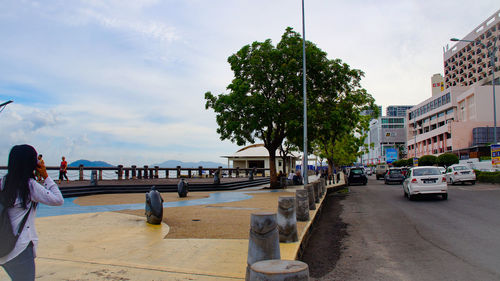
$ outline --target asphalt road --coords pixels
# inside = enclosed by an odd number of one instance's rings
[[[341,203],[343,210],[340,215],[341,221],[347,225],[347,235],[342,239],[340,257],[332,271],[322,276],[318,276],[312,280],[500,280],[500,185],[482,184],[449,186],[449,198],[445,202],[438,197],[424,198],[410,201],[403,197],[402,185],[384,185],[382,180],[375,180],[375,176],[370,176],[368,186],[350,186],[350,192]]]

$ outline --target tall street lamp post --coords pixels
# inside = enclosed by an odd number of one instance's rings
[[[479,41],[475,41],[455,38],[450,39],[451,41],[458,42],[464,42],[475,43],[480,45],[488,51],[488,55],[490,59],[490,64],[492,71],[492,84],[493,92],[494,125],[494,144],[497,144],[497,128],[496,107],[495,86],[495,64],[497,47],[496,44],[498,38],[499,37],[495,36],[493,41],[493,45],[491,49],[489,50],[485,44]]]
[[[303,181],[304,185],[308,185],[308,168],[307,145],[307,106],[306,83],[306,55],[305,32],[305,27],[304,4],[304,0],[302,0],[302,18],[303,40],[303,111],[304,117],[303,115],[304,120],[303,143]]]
[[[0,112],[2,112],[6,106],[7,105],[13,102],[14,101],[10,100],[1,104],[0,105]]]

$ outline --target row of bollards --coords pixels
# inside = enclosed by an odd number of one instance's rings
[[[279,243],[289,243],[298,242],[297,221],[306,221],[310,220],[309,210],[316,210],[316,205],[326,193],[326,180],[322,178],[305,186],[304,189],[297,189],[295,197],[286,197],[280,196],[278,200],[278,213],[251,213],[248,254],[247,261],[246,280],[274,281],[283,280],[294,280],[298,281],[309,280],[309,272],[308,265],[303,262],[295,260],[281,260]]]

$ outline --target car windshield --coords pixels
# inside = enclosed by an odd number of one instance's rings
[[[390,174],[396,174],[394,175],[401,174],[401,170],[399,169],[391,169],[390,172]]]
[[[361,169],[351,169],[351,173],[354,174],[363,174],[363,170]]]
[[[469,170],[466,166],[455,166],[454,168],[456,171]]]
[[[417,169],[413,170],[413,175],[416,176],[436,175],[441,175],[441,173],[439,169],[435,168],[419,168],[421,169]]]

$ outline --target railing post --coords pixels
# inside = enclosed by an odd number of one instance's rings
[[[166,167],[165,174],[165,178],[167,178],[168,180],[169,176],[169,171],[171,171],[167,168]]]
[[[232,176],[232,169],[228,169],[228,174],[231,179]]]
[[[192,171],[190,168],[188,171],[188,178],[191,178],[192,176]]]
[[[80,164],[79,167],[79,180],[82,181],[83,181],[84,177],[83,172],[83,164]]]
[[[179,178],[180,178],[181,174],[181,166],[177,166],[176,169],[177,174],[176,177]]]
[[[236,176],[238,179],[239,175],[239,167],[236,167]]]
[[[223,177],[222,172],[222,166],[219,166],[218,169],[218,174],[220,179]]]
[[[101,181],[102,181],[102,173],[103,175],[102,169],[99,169],[98,180]]]
[[[125,179],[129,179],[129,175],[130,173],[129,169],[128,169],[123,170],[125,171]]]
[[[142,168],[137,168],[137,177],[138,179],[142,179]]]
[[[136,165],[132,165],[131,167],[132,171],[131,170],[132,178],[133,179],[137,179],[137,172],[136,167],[137,169]]]
[[[144,173],[143,177],[144,179],[148,179],[148,166],[146,165],[144,165]]]
[[[154,169],[149,169],[149,178],[152,179],[154,178]]]
[[[200,178],[203,177],[203,168],[204,167],[200,166],[198,168],[198,174]]]
[[[209,169],[209,177],[212,177],[213,173],[213,170],[211,169]]]
[[[154,169],[155,167],[155,171],[154,178],[157,179],[159,178],[159,166],[155,166]]]
[[[122,180],[123,176],[123,165],[118,165],[118,180]]]

